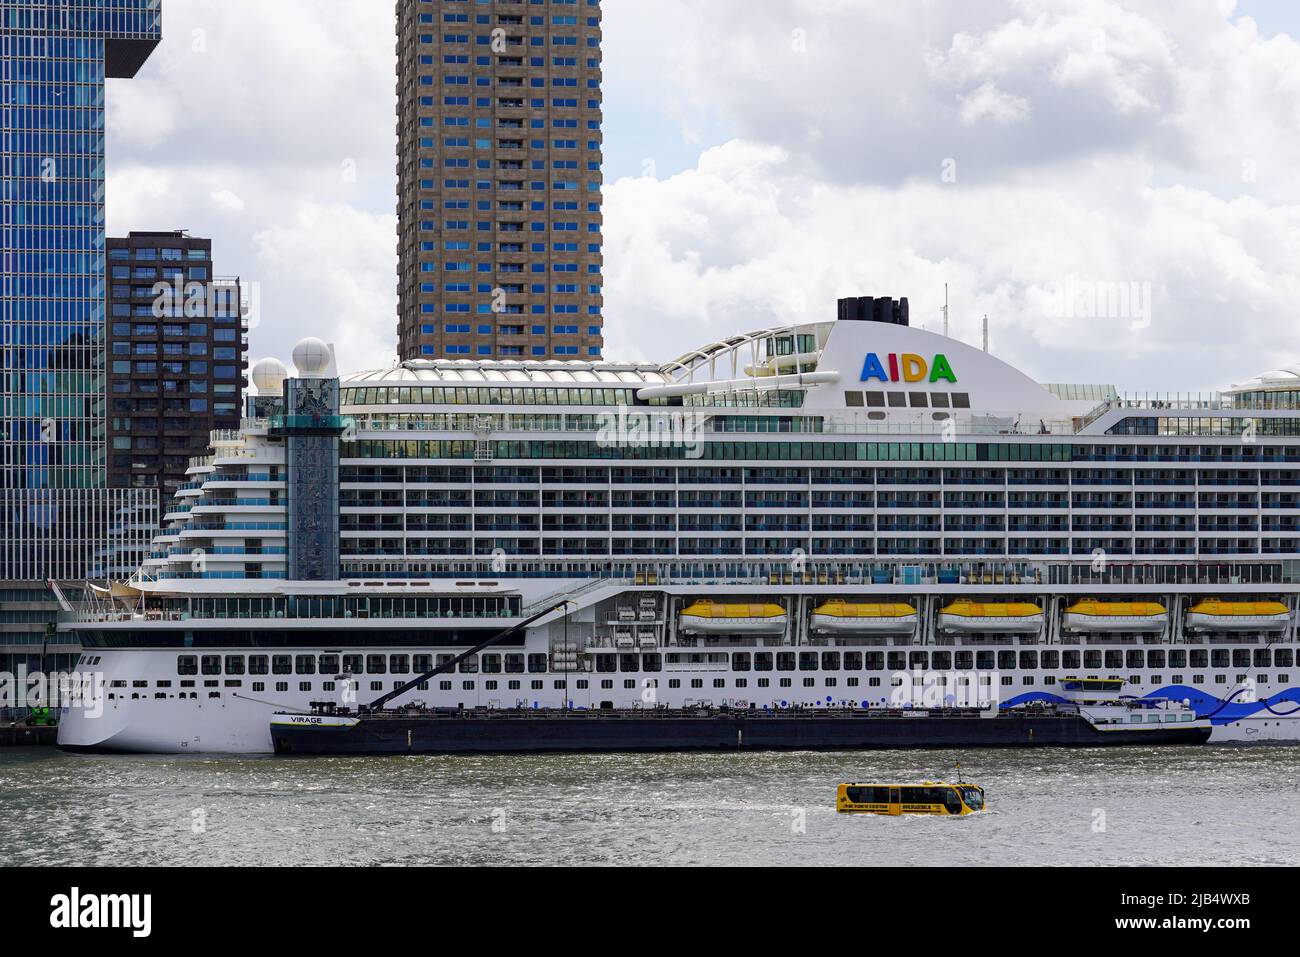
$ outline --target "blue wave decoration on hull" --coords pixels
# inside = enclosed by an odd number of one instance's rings
[[[1238,688],[1226,698],[1219,698],[1200,689],[1181,685],[1163,687],[1142,697],[1146,699],[1158,698],[1189,702],[1199,718],[1209,718],[1214,725],[1225,725],[1257,714],[1262,711],[1277,717],[1289,717],[1300,716],[1300,689],[1290,688],[1264,699],[1254,698],[1252,688]],[[1068,699],[1042,692],[1032,692],[1017,696],[1002,703],[1004,708],[1036,701],[1063,703]]]

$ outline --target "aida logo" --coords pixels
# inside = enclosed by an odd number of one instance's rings
[[[883,363],[881,357],[874,353],[867,356],[861,378],[864,383],[869,381],[919,383],[923,382],[936,383],[943,381],[953,384],[957,384],[957,378],[945,355],[939,354],[929,363],[921,356],[913,354],[887,354]]]

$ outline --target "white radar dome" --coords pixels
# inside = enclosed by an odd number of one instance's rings
[[[320,339],[308,337],[299,342],[293,350],[292,359],[300,378],[317,378],[324,377],[330,368],[333,360],[329,346]]]
[[[269,357],[259,360],[252,368],[250,374],[251,379],[260,396],[272,396],[281,394],[284,381],[288,378],[288,370],[284,363],[278,359]]]

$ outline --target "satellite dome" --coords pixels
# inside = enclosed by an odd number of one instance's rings
[[[320,378],[325,376],[332,364],[333,359],[329,346],[320,339],[308,337],[302,340],[293,348],[292,359],[300,378]]]
[[[259,360],[252,368],[250,374],[251,379],[259,395],[266,396],[273,396],[282,394],[283,383],[288,377],[288,368],[278,359],[269,357]]]

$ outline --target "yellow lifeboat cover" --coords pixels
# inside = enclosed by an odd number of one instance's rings
[[[1153,602],[1106,602],[1089,599],[1077,602],[1067,608],[1067,613],[1095,617],[1146,617],[1163,616],[1167,614],[1167,610],[1163,605]]]
[[[1219,617],[1247,617],[1287,615],[1289,609],[1281,602],[1232,602],[1217,600],[1205,600],[1190,608],[1190,613],[1209,615]]]
[[[915,608],[907,604],[900,603],[890,604],[886,603],[852,604],[841,601],[832,601],[815,608],[814,615],[850,619],[899,618],[914,616],[916,612]]]
[[[709,619],[750,619],[773,618],[784,616],[786,612],[782,606],[775,604],[726,604],[709,601],[698,601],[682,611],[682,616]]]
[[[1016,618],[1042,615],[1042,609],[1031,603],[978,603],[967,600],[959,600],[942,609],[942,614],[970,618]]]

